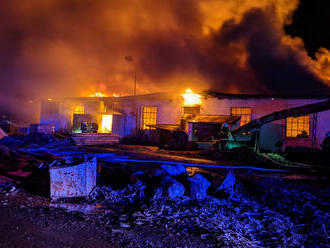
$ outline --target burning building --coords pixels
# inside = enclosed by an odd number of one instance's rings
[[[118,142],[120,138],[135,135],[142,130],[147,134],[156,130],[171,132],[180,131],[186,134],[188,142],[196,142],[201,145],[218,138],[221,126],[228,125],[229,129],[233,130],[263,116],[287,109],[330,100],[328,96],[307,97],[297,96],[242,95],[234,94],[224,94],[216,92],[201,92],[197,94],[188,89],[185,93],[159,93],[120,97],[116,96],[110,97],[100,94],[90,97],[52,99],[44,100],[41,106],[41,124],[53,125],[56,131],[72,132],[74,137],[87,137],[94,133],[94,137],[107,137],[100,142],[109,143]],[[283,143],[285,147],[293,147],[297,146],[319,148],[326,135],[330,130],[328,123],[330,122],[330,110],[320,112],[316,111],[308,114],[296,114],[287,118],[275,119],[260,127],[258,145],[260,149],[273,151],[277,149],[279,143]]]

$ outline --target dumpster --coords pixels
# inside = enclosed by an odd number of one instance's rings
[[[57,165],[49,167],[50,179],[50,195],[52,199],[64,198],[77,197],[86,197],[89,195],[96,185],[97,169],[97,158],[93,158],[89,160],[79,164],[71,165]]]

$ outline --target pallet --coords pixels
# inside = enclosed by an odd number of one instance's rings
[[[120,139],[120,136],[113,134],[93,133],[80,133],[78,134],[73,134],[72,138],[74,141],[76,145],[105,145],[118,144]]]

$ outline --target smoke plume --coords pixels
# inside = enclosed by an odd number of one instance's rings
[[[41,98],[50,98],[60,96],[86,96],[95,91],[103,91],[109,94],[116,93],[123,95],[133,93],[134,70],[137,74],[137,92],[141,94],[172,89],[180,90],[186,87],[201,89],[210,89],[230,93],[318,94],[328,92],[330,77],[329,52],[326,48],[319,49],[313,61],[306,53],[303,42],[299,37],[293,38],[286,35],[283,28],[288,23],[299,2],[295,0],[253,0],[249,1],[235,0],[166,0],[162,1],[144,0],[128,0],[124,1],[106,0],[32,0],[28,1],[12,0],[3,2],[0,8],[0,98],[1,108],[16,112],[30,113],[31,103]],[[132,60],[126,61],[124,56],[131,56]]]

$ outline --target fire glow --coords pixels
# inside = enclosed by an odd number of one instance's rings
[[[184,97],[184,106],[189,106],[200,105],[201,103],[201,95],[197,94],[193,92],[192,91],[191,89],[187,89],[184,94],[182,94],[183,99]]]
[[[90,97],[107,97],[107,95],[100,92],[101,91],[96,91],[98,92],[94,92],[93,94],[90,94]]]

